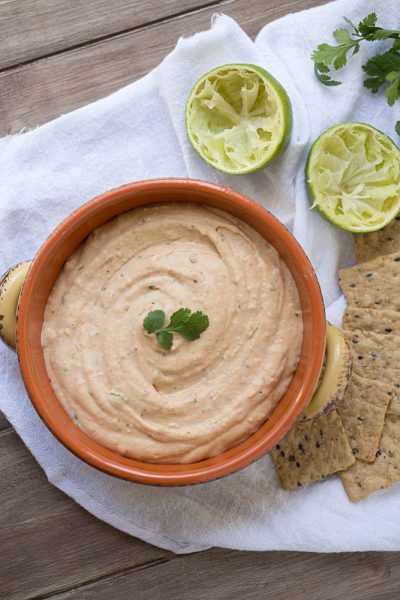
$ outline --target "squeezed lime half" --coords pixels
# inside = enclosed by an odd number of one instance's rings
[[[258,66],[245,64],[228,64],[216,68],[202,76],[194,86],[188,98],[185,110],[186,130],[192,146],[207,163],[223,172],[231,174],[246,174],[266,167],[282,153],[289,141],[292,127],[292,111],[290,101],[283,87],[266,71]]]
[[[346,230],[354,232],[372,232],[384,227],[400,212],[400,150],[388,136],[370,125],[356,122],[348,122],[331,127],[319,136],[310,149],[306,166],[306,180],[309,196],[313,206],[329,221]]]

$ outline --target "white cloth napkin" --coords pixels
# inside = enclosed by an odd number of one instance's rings
[[[292,230],[311,259],[319,277],[330,319],[339,324],[345,304],[337,283],[337,269],[353,261],[353,237],[327,223],[309,207],[304,188],[304,166],[310,143],[329,125],[350,120],[367,121],[391,135],[400,110],[390,110],[382,93],[374,97],[363,88],[361,65],[367,54],[377,50],[378,42],[361,51],[341,74],[344,82],[339,88],[326,88],[315,79],[310,54],[318,42],[330,40],[333,29],[343,24],[342,14],[357,21],[376,8],[376,0],[341,1],[288,16],[263,27],[254,44],[231,18],[216,15],[210,30],[179,41],[175,49],[152,73],[106,98],[61,117],[30,132],[0,139],[0,225],[2,230],[0,272],[20,260],[31,258],[53,228],[74,208],[103,191],[133,180],[167,176],[187,176],[219,182],[241,191],[268,208]],[[0,407],[46,473],[49,481],[99,518],[128,533],[159,546],[181,553],[197,551],[213,546],[255,550],[350,551],[354,550],[400,550],[400,486],[395,486],[360,503],[350,503],[337,477],[290,493],[281,489],[269,455],[241,471],[215,482],[181,488],[159,488],[126,482],[98,472],[71,454],[46,429],[29,402],[19,373],[16,355],[3,347],[0,351]],[[293,103],[294,126],[291,144],[281,160],[263,172],[240,177],[222,175],[201,161],[192,149],[185,135],[183,112],[186,97],[197,78],[212,67],[231,62],[254,63],[265,67],[284,85]],[[380,21],[389,28],[398,25],[399,0],[383,0],[378,5]]]

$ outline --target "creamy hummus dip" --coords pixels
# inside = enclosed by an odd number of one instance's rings
[[[53,389],[65,409],[81,430],[102,445],[120,454],[147,462],[168,463],[188,463],[216,455],[245,439],[264,422],[287,389],[298,361],[302,342],[302,318],[297,290],[291,275],[274,248],[253,229],[226,213],[191,204],[173,203],[140,208],[124,214],[95,230],[71,256],[64,266],[50,294],[45,312],[42,337],[46,365]],[[209,318],[210,326],[197,341],[188,342],[175,333],[171,351],[164,351],[153,335],[147,334],[142,321],[150,310],[163,309],[168,317],[181,306],[203,311]]]

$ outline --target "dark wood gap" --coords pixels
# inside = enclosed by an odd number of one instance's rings
[[[13,427],[10,425],[7,426],[3,428],[0,428],[0,435],[1,435],[14,431]]]
[[[35,596],[30,596],[25,600],[47,600],[52,599],[57,600],[57,598],[66,593],[80,591],[84,592],[85,588],[91,585],[101,583],[106,580],[111,582],[113,578],[119,577],[133,573],[135,571],[143,571],[143,570],[159,566],[171,561],[183,557],[178,555],[168,557],[146,562],[141,565],[136,565],[130,568],[121,569],[111,573],[103,575],[99,577],[87,580],[81,584],[70,587],[61,588],[54,593],[34,595]]]

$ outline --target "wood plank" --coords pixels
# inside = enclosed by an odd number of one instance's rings
[[[137,600],[169,599],[184,600],[202,600],[206,598],[222,600],[259,600],[263,598],[304,600],[393,600],[398,597],[400,586],[400,553],[313,554],[282,552],[238,552],[214,549],[200,554],[183,556],[153,567],[121,573],[83,587],[53,596],[53,600],[123,600],[133,597]]]
[[[41,470],[13,432],[0,434],[0,492],[2,544],[1,555],[8,558],[0,562],[0,597],[10,600],[23,600],[53,597],[57,600],[126,600],[135,589],[135,598],[142,600],[158,598],[195,599],[209,598],[228,599],[237,597],[258,600],[266,589],[275,600],[286,600],[289,596],[301,600],[320,600],[322,588],[328,600],[394,600],[400,585],[400,553],[360,553],[335,555],[285,552],[253,553],[213,550],[203,553],[178,557],[129,537],[97,520],[53,487],[47,483]]]
[[[0,431],[2,431],[10,428],[11,426],[9,422],[7,420],[2,412],[0,410]]]
[[[139,27],[147,23],[156,21],[192,10],[211,3],[206,0],[165,0],[161,2],[154,0],[113,0],[112,4],[107,0],[82,0],[71,2],[67,0],[29,0],[4,0],[0,4],[0,69],[24,62],[100,38]]]
[[[26,127],[32,127],[108,94],[140,77],[156,66],[175,45],[179,36],[190,34],[210,27],[210,19],[216,8],[208,8],[162,24],[154,25],[144,29],[124,34],[4,72],[0,76],[0,135],[17,132]],[[291,11],[322,4],[322,0],[238,0],[232,2],[225,0],[218,9],[236,19],[252,37],[268,22]]]
[[[400,553],[319,555],[299,553],[243,553],[220,550],[182,557],[177,557],[122,534],[94,518],[49,484],[39,467],[13,432],[4,430],[0,436],[0,501],[1,555],[6,558],[0,564],[0,598],[11,600],[54,598],[61,600],[101,599],[108,600],[171,598],[183,599],[226,598],[260,599],[267,595],[279,600],[295,599],[320,600],[322,596],[331,600],[387,600],[397,598],[400,584]],[[214,10],[210,9],[168,23],[125,34],[8,71],[0,89],[0,122],[8,121],[2,133],[34,125],[100,97],[140,76],[155,66],[174,45],[178,36],[208,27],[210,16]],[[252,36],[266,22],[285,13],[321,3],[317,0],[289,0],[265,2],[236,0],[223,6],[223,13],[232,14]],[[106,36],[92,24],[87,30],[88,39]],[[41,4],[50,11],[50,0],[24,3],[25,14],[28,6]],[[40,41],[32,39],[34,52],[47,52]],[[48,16],[40,24],[42,33],[47,29]],[[20,4],[22,0],[0,3],[0,15],[4,4]],[[29,43],[25,54],[21,52],[22,61],[29,59]],[[54,0],[54,6],[75,4]],[[82,77],[83,69],[88,63],[91,69]],[[68,43],[68,30],[61,43]],[[80,23],[75,31],[86,31]],[[116,0],[115,6],[129,3]],[[50,20],[52,30],[57,25]],[[3,109],[6,99],[10,104]],[[17,45],[25,42],[19,39]]]
[[[9,600],[19,600],[51,594],[55,590],[66,589],[111,573],[151,562],[166,559],[170,553],[146,544],[111,527],[93,517],[68,497],[49,484],[41,469],[29,453],[14,431],[0,434],[0,528],[1,534],[0,597]]]

